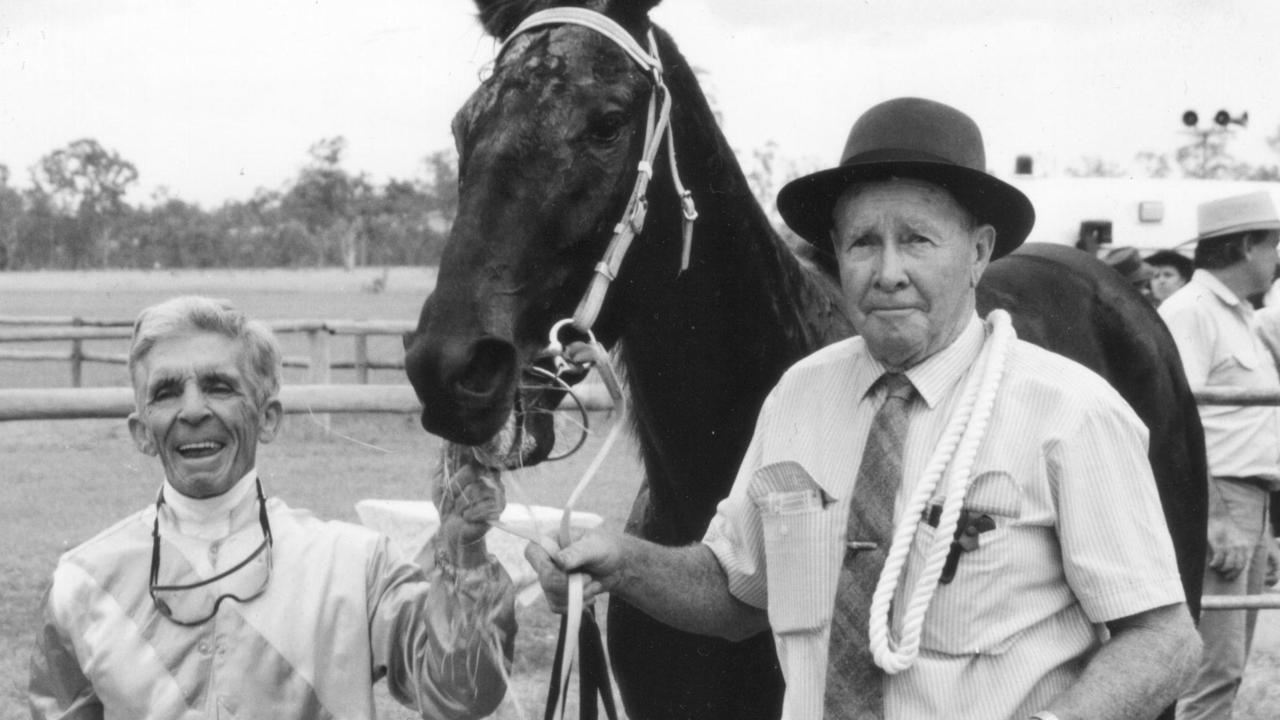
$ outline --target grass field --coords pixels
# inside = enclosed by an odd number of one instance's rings
[[[122,516],[153,501],[159,468],[134,450],[121,420],[0,423],[0,638],[0,720],[24,719],[27,664],[40,594],[58,555]],[[382,292],[369,292],[381,269],[355,271],[257,271],[0,273],[0,315],[80,316],[98,318],[132,318],[143,306],[175,294],[191,292],[226,297],[260,318],[414,319],[434,277],[422,269],[391,269]],[[307,416],[288,416],[284,436],[262,449],[259,465],[272,493],[325,517],[355,521],[354,502],[364,498],[425,499],[428,473],[438,460],[438,443],[419,429],[413,416],[335,415],[327,434]],[[521,610],[513,691],[496,718],[540,718],[557,622],[541,600]],[[1237,706],[1236,720],[1269,720],[1280,717],[1280,611],[1265,611],[1260,618],[1254,653]],[[508,501],[560,506],[608,429],[610,418],[600,415],[588,446],[569,460],[532,469],[511,478]],[[579,508],[603,515],[610,526],[620,528],[640,478],[634,445],[627,442],[613,452]],[[0,387],[65,387],[68,383],[67,363],[0,362]],[[127,385],[127,377],[120,365],[86,365],[85,385]],[[397,338],[369,342],[371,358],[398,358],[401,351]],[[412,716],[389,699],[380,697],[380,717],[398,719]],[[304,338],[285,335],[286,354],[305,354]],[[373,382],[404,383],[400,372],[375,372]],[[103,342],[92,347],[97,352],[124,352],[123,344]],[[334,359],[350,357],[350,345],[334,344]],[[286,382],[301,382],[302,371],[292,371]],[[350,380],[335,374],[335,383]]]

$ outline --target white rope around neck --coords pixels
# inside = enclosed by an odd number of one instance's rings
[[[970,376],[962,392],[961,399],[909,503],[902,513],[871,603],[868,638],[875,662],[888,674],[895,674],[912,666],[918,655],[924,619],[949,552],[966,493],[972,480],[971,471],[990,419],[997,390],[1003,374],[1010,342],[1016,337],[1007,311],[996,309],[987,316],[992,330],[977,361],[978,367]],[[903,618],[902,637],[895,642],[890,633],[889,610],[906,567],[906,561],[925,508],[949,465],[947,492],[932,544],[923,569],[903,606],[896,611]]]

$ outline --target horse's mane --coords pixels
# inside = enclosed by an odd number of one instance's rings
[[[839,270],[835,257],[829,252],[822,250],[803,240],[787,241],[787,244],[802,264],[811,268],[832,280],[839,281]]]
[[[498,39],[505,39],[523,19],[534,12],[556,6],[583,7],[607,14],[629,29],[642,28],[647,20],[647,12],[658,4],[661,0],[580,0],[572,2],[560,0],[477,0],[480,22],[489,34]]]

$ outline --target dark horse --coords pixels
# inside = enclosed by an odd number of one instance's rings
[[[513,422],[527,421],[553,394],[522,384],[522,373],[536,361],[554,321],[572,315],[630,194],[643,139],[651,79],[613,43],[591,29],[557,24],[522,33],[507,46],[487,79],[454,118],[459,152],[460,207],[432,295],[425,302],[417,330],[406,339],[408,376],[424,405],[423,426],[457,444],[483,444]],[[776,235],[756,201],[687,63],[664,31],[653,27],[670,94],[679,171],[699,210],[689,268],[680,273],[681,208],[666,160],[656,163],[646,226],[636,238],[593,329],[603,344],[613,349],[625,376],[646,476],[628,522],[627,531],[664,544],[687,544],[700,539],[719,499],[727,494],[764,397],[785,368],[801,357],[852,332],[831,277],[798,259]],[[1154,311],[1107,267],[1071,247],[1030,246],[992,265],[980,288],[980,311],[1007,307],[1020,336],[1078,360],[1108,378],[1133,405],[1151,429],[1151,456],[1189,599],[1198,602],[1205,533],[1205,461],[1199,419],[1171,339]],[[738,643],[674,631],[615,599],[608,612],[609,649],[628,713],[633,718],[771,718],[779,715],[782,684],[769,633]],[[547,0],[478,0],[481,21],[492,36],[504,39],[526,15],[559,3]],[[580,4],[610,16],[643,45],[654,0],[597,0]],[[553,440],[545,428],[526,422],[524,461],[545,457]]]

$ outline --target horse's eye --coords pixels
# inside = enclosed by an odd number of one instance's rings
[[[611,143],[618,139],[626,125],[626,116],[621,112],[608,112],[592,119],[587,130],[591,140],[601,143]]]

